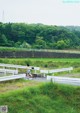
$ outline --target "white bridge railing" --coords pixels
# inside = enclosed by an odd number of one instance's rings
[[[18,65],[8,64],[0,63],[0,68],[1,68],[3,72],[4,69],[4,73],[5,71],[8,72],[9,72],[9,70],[5,68],[10,68],[10,71],[13,67],[14,68],[17,70],[16,73],[18,72],[18,69],[32,69],[33,66],[28,66]],[[39,67],[34,67],[35,72],[35,74],[37,70],[41,70],[40,69]],[[12,72],[11,70],[10,72]]]
[[[50,76],[47,76],[47,80],[52,80],[53,82],[66,84],[76,85],[80,86],[80,78],[75,78],[63,77]]]
[[[73,67],[68,67],[70,68],[63,68],[59,69],[49,70],[49,73],[55,73],[60,72],[69,71],[73,70]]]
[[[18,65],[8,64],[0,63],[0,72],[1,76],[0,77],[0,81],[4,81],[16,79],[25,78],[26,76],[26,74],[18,74],[18,70],[19,68],[24,69],[32,69],[32,66],[28,66]],[[38,67],[34,67],[35,73],[37,73],[35,72],[41,69]],[[8,75],[7,77],[7,74],[11,74],[13,75]],[[4,73],[4,77],[3,75]],[[3,76],[3,77],[2,78],[2,76]]]
[[[5,69],[1,69],[0,67],[0,73],[4,73],[6,75],[7,73],[14,74],[12,75],[17,74],[18,74],[18,70]]]
[[[30,67],[26,66],[19,65],[7,64],[1,64],[0,62],[0,73],[4,73],[4,74],[8,73],[12,73],[13,75],[0,77],[0,81],[12,80],[13,79],[25,78],[26,74],[18,74],[18,68],[27,69],[32,69],[32,66],[28,66]],[[67,83],[65,82],[70,83],[76,82],[74,83],[78,82],[79,85],[80,81],[80,80],[76,78],[72,78],[74,79],[70,78],[57,77],[51,76],[47,76],[47,80],[48,80],[52,79],[53,81],[61,83],[59,82],[63,83]],[[50,73],[54,73],[66,71],[70,71],[73,70],[73,67],[65,68],[58,69],[48,70],[40,70],[40,68],[38,67],[34,67],[35,73],[37,73],[35,72],[39,70],[41,74],[45,74],[43,75]],[[14,70],[11,68],[15,68],[15,70]],[[10,69],[6,69],[9,68],[10,68]]]
[[[27,76],[24,74],[20,74],[18,75],[14,75],[10,76],[12,75],[8,76],[0,77],[0,82],[5,81],[17,79],[24,78]]]
[[[69,71],[69,73],[72,69],[73,71],[73,67],[68,67],[70,68],[63,68],[59,69],[47,70],[40,70],[40,73],[46,74],[53,73],[53,74],[59,72]]]
[[[15,68],[18,69],[19,68],[26,69],[28,67],[26,66],[18,65],[8,64],[0,63],[0,67],[6,68],[5,67],[11,68]]]

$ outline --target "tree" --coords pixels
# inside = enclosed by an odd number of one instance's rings
[[[19,46],[22,48],[31,48],[31,45],[24,41],[22,44],[22,45]]]
[[[17,47],[21,47],[19,46],[25,47],[29,47],[40,48],[44,49],[45,48],[53,49],[54,48],[61,49],[59,48],[63,49],[68,48],[68,49],[72,48],[76,49],[74,48],[79,48],[80,46],[80,27],[75,27],[73,26],[69,28],[61,26],[52,26],[40,24],[33,24],[17,23],[0,23],[0,46],[7,46],[12,47],[10,46]]]
[[[46,43],[43,39],[43,37],[36,36],[38,37],[36,37],[35,46],[34,47],[39,49],[43,49],[46,48]]]
[[[2,45],[6,46],[8,41],[7,40],[6,36],[3,34],[1,35],[0,36],[0,45]]]
[[[68,46],[67,45],[64,41],[65,40],[61,40],[59,41],[58,41],[55,45],[57,49],[64,49]]]
[[[15,43],[15,47],[20,47],[21,43],[20,41],[19,41]]]

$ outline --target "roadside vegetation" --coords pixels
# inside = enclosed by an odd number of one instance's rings
[[[19,90],[17,89],[22,89],[26,87],[27,88],[33,87],[36,88],[34,87],[41,85],[39,84],[43,84],[41,82],[33,81],[31,81],[23,79],[18,79],[20,80],[16,80],[6,81],[0,82],[0,94],[4,94],[8,92],[15,91]]]
[[[52,82],[50,83],[46,83],[36,87],[28,88],[25,87],[25,88],[9,92],[8,92],[4,94],[0,94],[0,105],[7,105],[8,107],[8,113],[66,113],[64,112],[69,113],[80,113],[80,87],[70,86],[66,85],[62,85],[54,84]]]
[[[55,69],[64,68],[73,67],[73,70],[69,72],[60,72],[53,74],[47,74],[49,75],[68,77],[80,78],[80,59],[78,58],[70,58],[72,59],[68,58],[69,59],[65,58],[60,59],[62,58],[0,58],[0,63],[12,64],[25,65],[29,64],[31,66],[35,66],[36,67],[37,66],[41,68],[42,69],[47,69],[47,70],[51,69]],[[19,73],[26,73],[26,69],[22,70],[24,69],[19,69]],[[37,73],[40,73],[38,70]],[[34,73],[33,69],[32,72],[33,73]]]
[[[25,80],[21,79],[22,80],[17,80],[2,82],[0,82],[0,106],[3,105],[7,105],[8,107],[8,113],[66,113],[79,113],[80,111],[80,86],[73,86],[67,85],[55,84],[51,82],[50,83]],[[69,59],[63,58],[65,59],[55,58],[56,59],[52,58],[0,58],[0,63],[15,64],[21,65],[25,65],[29,64],[31,66],[38,66],[43,69],[56,69],[60,68],[69,67],[71,66],[75,69],[69,73],[70,72],[67,72],[59,73],[59,76],[63,76],[67,74],[80,74],[80,59]],[[26,70],[18,70],[21,71],[26,72]],[[58,76],[58,74],[55,75]],[[75,75],[74,77],[76,77]],[[80,78],[80,75],[79,76]]]
[[[7,52],[11,52],[12,50],[12,52],[21,51],[34,51],[47,52],[55,52],[59,53],[57,52],[61,53],[59,52],[64,53],[75,53],[80,54],[80,51],[77,49],[78,50],[74,49],[65,50],[67,49],[63,50],[53,49],[36,49],[32,48],[34,49],[30,48],[26,48],[12,47],[6,47],[0,46],[0,52],[5,52],[3,51]]]
[[[78,58],[70,58],[72,59],[68,58],[61,58],[63,59],[59,58],[0,58],[0,63],[15,64],[21,65],[25,65],[29,64],[31,66],[37,66],[43,69],[55,69],[62,68],[73,67],[74,68],[72,72],[71,70],[72,75],[74,73],[80,73],[80,59]],[[62,74],[60,75],[64,74],[62,75],[67,74],[71,74],[69,72],[65,72],[63,73],[59,73],[59,75]],[[19,70],[22,71],[24,70]],[[26,71],[25,69],[24,72]],[[57,73],[56,75],[58,75]],[[79,78],[79,75],[78,76]]]

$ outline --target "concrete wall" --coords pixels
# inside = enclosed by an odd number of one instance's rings
[[[34,51],[20,51],[22,52],[18,51],[16,52],[0,52],[0,58],[36,58],[34,57],[39,58],[80,58],[80,54],[76,53],[63,53],[59,52],[61,53],[57,52],[48,52]]]

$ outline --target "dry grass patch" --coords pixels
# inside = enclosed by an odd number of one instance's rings
[[[36,86],[41,84],[41,83],[36,81],[22,80],[12,80],[14,81],[1,82],[0,83],[0,94],[11,91],[17,90],[22,88]]]

